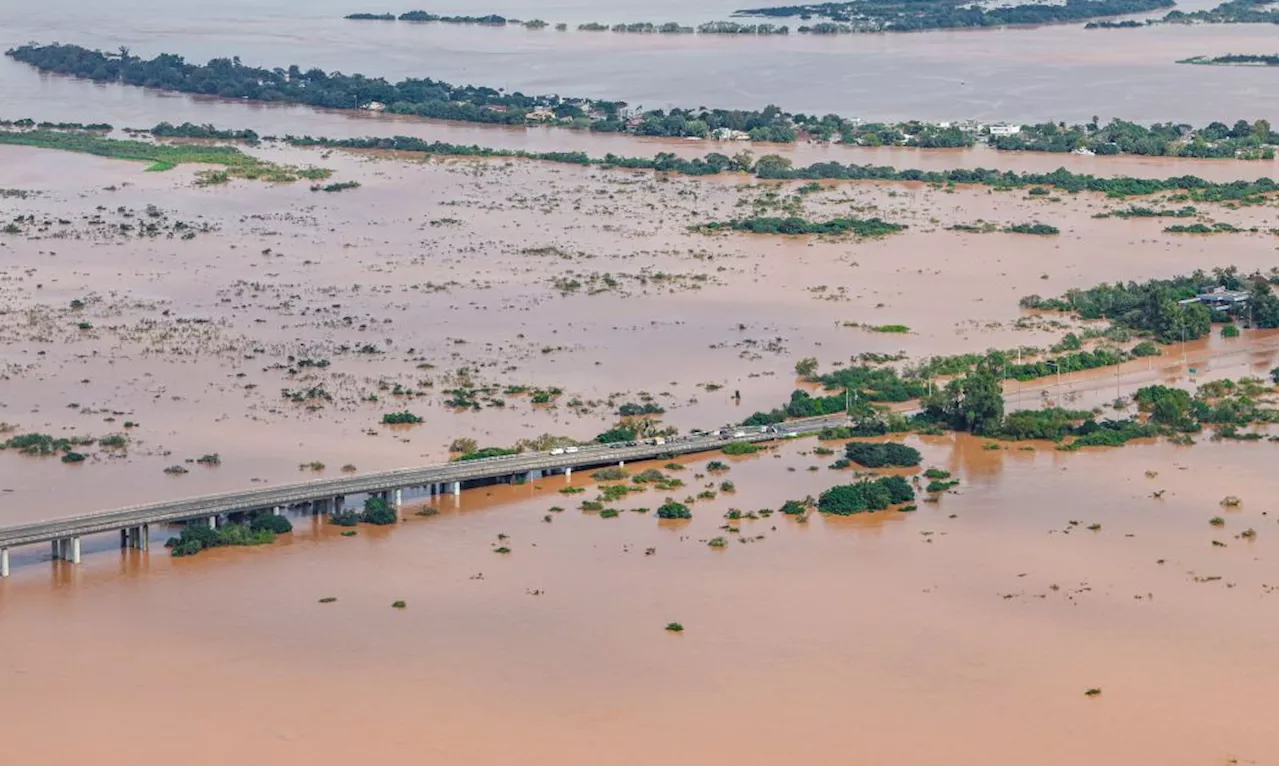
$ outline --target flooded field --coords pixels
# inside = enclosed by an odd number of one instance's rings
[[[936,189],[914,184],[831,183],[797,196],[801,183],[765,184],[738,178],[694,179],[519,161],[413,162],[391,157],[308,150],[254,150],[276,161],[329,166],[361,187],[336,194],[249,182],[199,189],[187,169],[148,174],[139,164],[5,146],[0,185],[35,193],[3,201],[8,216],[35,216],[2,243],[0,345],[7,381],[0,418],[24,429],[71,437],[127,433],[129,445],[73,466],[1,451],[0,520],[31,520],[316,475],[298,467],[319,461],[330,476],[346,465],[362,471],[444,460],[455,437],[499,447],[544,434],[589,439],[615,422],[620,404],[652,400],[678,428],[713,427],[780,405],[797,385],[792,369],[800,357],[816,356],[827,370],[866,352],[926,356],[1055,343],[1068,326],[1061,317],[1023,315],[1017,300],[1026,294],[1058,295],[1070,288],[1234,264],[1246,272],[1275,265],[1272,210],[1202,205],[1203,218],[1261,230],[1209,236],[1167,234],[1159,220],[1091,217],[1127,204],[1091,194],[1057,197],[971,187]],[[814,219],[856,214],[908,225],[907,231],[875,241],[696,233],[689,226],[797,206]],[[1124,386],[1216,359],[1260,375],[1274,365],[1275,332],[1192,343],[1190,364],[1168,353],[1150,369],[1125,372]],[[945,227],[976,222],[1050,222],[1063,232],[1056,236],[959,233]],[[450,406],[459,388],[490,390],[474,410]],[[415,427],[380,426],[382,414],[408,410],[425,420]],[[213,453],[221,462],[174,476],[163,471]],[[1097,388],[1107,398],[1115,370],[1099,370]],[[533,392],[555,388],[562,392],[549,404],[534,404]],[[873,332],[867,326],[906,324],[908,333]]]

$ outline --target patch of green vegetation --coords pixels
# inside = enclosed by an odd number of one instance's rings
[[[657,509],[657,516],[661,519],[692,519],[692,514],[686,505],[679,503],[669,498]]]
[[[887,466],[895,466],[906,467],[919,465],[921,458],[919,451],[904,444],[892,442],[878,443],[852,442],[847,444],[845,450],[847,458],[869,468],[875,468]]]
[[[712,232],[727,230],[761,234],[838,236],[847,234],[860,238],[882,237],[905,230],[906,225],[887,222],[878,218],[864,219],[837,218],[825,221],[812,222],[800,217],[793,216],[784,218],[776,217],[753,217],[711,222],[693,227],[697,231]]]
[[[270,544],[276,539],[276,533],[269,529],[253,529],[250,524],[228,524],[214,529],[201,522],[192,522],[185,526],[178,537],[170,538],[164,545],[171,550],[171,556],[178,557],[194,555],[208,548],[231,546],[249,546]]]
[[[614,466],[595,471],[591,474],[591,478],[598,481],[615,481],[627,479],[630,473],[622,467],[618,466]]]
[[[820,512],[838,515],[849,515],[871,510],[881,510],[893,505],[907,502],[915,498],[915,493],[909,482],[901,476],[887,476],[874,479],[863,480],[850,484],[833,487],[824,492],[819,496],[817,505]]]
[[[1060,233],[1059,229],[1050,225],[1036,222],[1034,223],[1024,223],[1007,226],[1001,230],[1007,233],[1013,233],[1046,236],[1056,235]]]
[[[223,166],[223,171],[197,171],[198,183],[211,183],[228,178],[239,178],[278,183],[292,182],[304,178],[324,178],[332,171],[315,168],[300,168],[267,162],[251,156],[234,147],[185,144],[176,145],[117,139],[86,132],[36,129],[25,131],[0,131],[0,143],[85,153],[116,159],[149,162],[147,170],[157,172],[169,170],[180,164],[209,164]]]

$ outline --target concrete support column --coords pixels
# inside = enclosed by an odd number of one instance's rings
[[[343,511],[345,503],[345,496],[334,496],[332,503],[332,513],[340,513]]]
[[[60,540],[55,539],[51,541],[51,556],[53,560],[57,560],[61,557],[60,554],[61,550],[60,545]]]
[[[70,547],[71,551],[70,555],[70,559],[73,564],[79,564],[81,561],[81,542],[80,537],[77,536],[70,539]]]
[[[7,548],[0,548],[0,578],[7,578],[10,572],[9,563],[9,552]]]
[[[565,479],[570,480],[572,477],[572,468],[567,466],[564,470]]]
[[[210,529],[216,529],[217,527],[218,518],[217,515],[212,515],[208,517],[208,525]]]
[[[140,546],[141,551],[149,551],[149,524],[144,524],[139,528]]]
[[[461,485],[460,481],[456,481],[451,483],[451,490],[452,494],[456,496],[460,495],[461,491]]]
[[[393,493],[393,506],[397,511],[401,508],[403,501],[403,489],[396,489]]]
[[[273,516],[280,516],[282,513],[280,506],[274,506],[271,512]]]
[[[129,538],[128,529],[120,529],[120,545],[121,549],[129,547]]]

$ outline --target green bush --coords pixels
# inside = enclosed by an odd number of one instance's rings
[[[277,516],[270,513],[265,513],[254,516],[249,522],[249,526],[252,531],[269,531],[276,534],[282,534],[292,532],[293,526],[289,519],[283,516]]]
[[[404,412],[390,413],[383,414],[381,423],[385,424],[415,424],[423,422],[423,418],[405,410]]]
[[[692,519],[692,512],[684,505],[669,498],[657,509],[657,517],[663,519]]]
[[[632,477],[633,483],[639,484],[663,482],[666,478],[662,472],[656,469],[647,469]]]
[[[846,445],[846,457],[866,467],[873,468],[888,466],[914,466],[920,464],[921,456],[918,450],[903,444],[891,442],[878,443],[852,442]]]
[[[591,478],[600,481],[609,481],[622,480],[627,478],[629,474],[625,469],[619,466],[615,466],[597,470],[591,474]]]
[[[336,526],[347,527],[354,527],[360,522],[360,515],[354,511],[348,510],[334,513],[329,516],[329,523]]]
[[[947,479],[951,477],[951,473],[948,471],[931,467],[931,468],[924,470],[924,477],[931,479]]]
[[[724,446],[722,450],[725,455],[742,455],[753,454],[764,448],[754,443],[744,442],[734,442]]]
[[[807,510],[807,505],[803,502],[795,500],[786,500],[779,510],[782,514],[797,516],[805,514]]]
[[[869,480],[863,480],[852,484],[836,486],[822,493],[818,501],[818,507],[821,512],[839,515],[848,515],[870,510],[881,510],[895,504],[909,501],[915,498],[915,493],[909,482],[899,476],[890,476]]]
[[[376,496],[372,496],[366,499],[363,512],[360,516],[360,521],[376,525],[392,525],[397,523],[398,519],[395,509],[385,500]]]
[[[164,545],[171,550],[171,555],[177,557],[194,555],[207,548],[230,546],[247,546],[269,544],[275,540],[275,532],[265,529],[255,530],[244,524],[230,524],[214,529],[201,522],[192,522],[185,526],[178,537],[170,538]]]

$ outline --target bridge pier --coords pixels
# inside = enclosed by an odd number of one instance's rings
[[[451,493],[455,496],[459,496],[461,492],[461,481],[455,481],[451,483]]]
[[[572,476],[572,467],[566,467],[564,470],[564,475],[567,481],[571,480]]]
[[[393,495],[393,507],[398,513],[402,505],[403,501],[402,489],[395,489]]]
[[[9,577],[10,570],[9,563],[9,553],[8,548],[0,548],[0,578],[5,578]]]
[[[208,517],[208,525],[210,529],[216,529],[218,522],[218,515],[212,515]]]
[[[331,504],[332,506],[332,513],[340,513],[343,511],[345,504],[345,496],[340,495],[334,497]]]
[[[78,536],[70,538],[70,547],[71,551],[70,556],[71,563],[78,564],[81,562],[81,544],[80,537]]]

